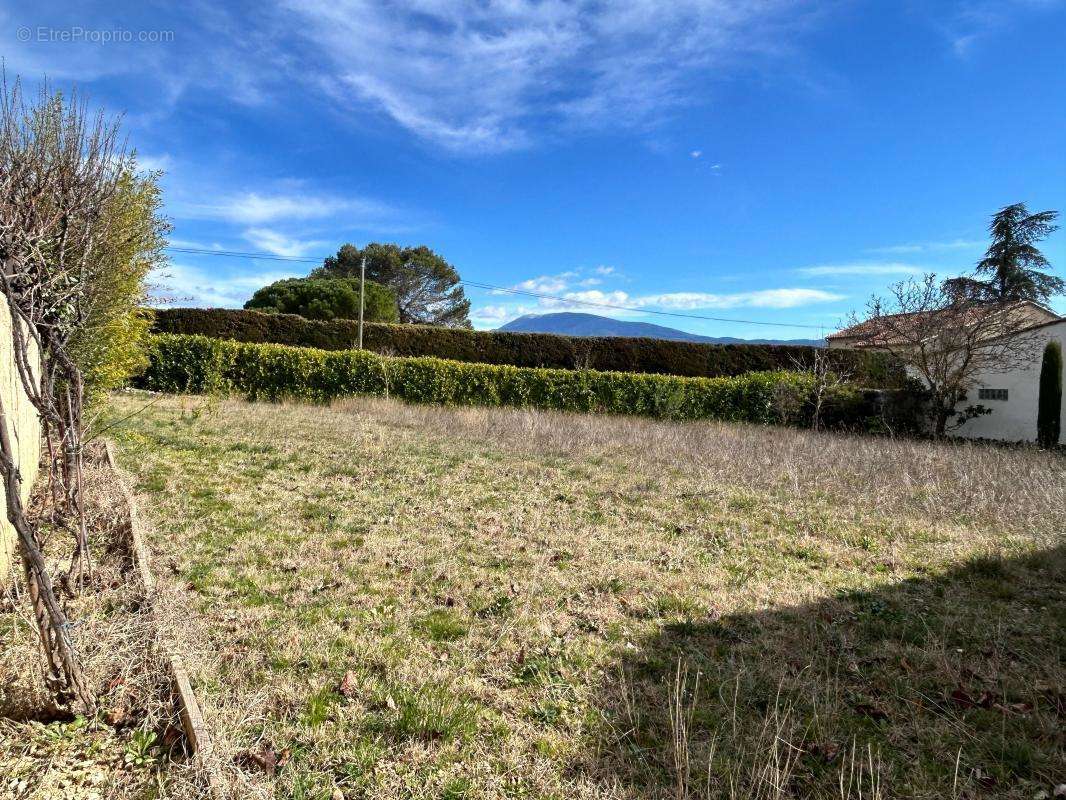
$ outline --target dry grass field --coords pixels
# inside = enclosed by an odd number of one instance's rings
[[[1066,460],[1039,451],[861,438],[708,423],[682,424],[520,411],[411,407],[389,401],[352,401],[328,407],[119,395],[109,411],[114,420],[133,414],[111,432],[149,520],[155,568],[175,603],[169,631],[186,649],[209,723],[219,738],[219,761],[238,797],[323,798],[959,798],[1034,798],[1066,782]]]

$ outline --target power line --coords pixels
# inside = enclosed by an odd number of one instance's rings
[[[825,326],[801,323],[772,322],[720,317],[626,306],[587,300],[572,299],[555,295],[499,286],[471,280],[460,279],[459,283],[467,286],[489,290],[495,293],[505,293],[555,301],[565,305],[575,305],[686,319],[787,328],[800,328],[824,331]],[[321,263],[325,257],[311,257],[283,256],[266,253],[262,253],[182,247],[167,247],[170,251],[190,254],[303,263]]]
[[[267,253],[247,252],[184,247],[169,246],[165,249],[175,252],[203,255],[260,259],[265,260],[311,263],[321,263],[325,257],[303,257],[275,255]]]

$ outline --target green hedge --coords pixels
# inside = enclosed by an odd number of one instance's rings
[[[732,377],[701,378],[579,370],[561,370],[464,363],[431,358],[384,357],[364,351],[330,351],[265,344],[246,344],[200,336],[161,334],[152,337],[149,367],[138,383],[141,388],[172,393],[239,393],[251,399],[277,400],[291,397],[320,403],[352,395],[394,396],[410,402],[452,405],[510,406],[634,415],[677,420],[711,419],[758,423],[809,424],[811,376],[794,372],[761,372]],[[831,427],[868,430],[883,424],[885,393],[845,387],[835,391],[825,404],[824,422]]]
[[[465,362],[565,369],[585,369],[701,377],[733,376],[753,372],[796,369],[810,364],[816,348],[779,345],[719,345],[644,338],[604,337],[581,337],[374,323],[365,325],[364,345],[378,354],[402,356],[429,356]],[[351,349],[357,344],[358,324],[347,320],[313,321],[295,315],[263,314],[248,310],[176,308],[157,311],[155,330],[160,333],[193,334],[253,343],[273,343],[333,350]],[[831,354],[839,370],[849,373],[858,384],[879,387],[902,387],[905,373],[887,354],[834,349]]]

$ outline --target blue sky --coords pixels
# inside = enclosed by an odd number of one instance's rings
[[[289,0],[281,3],[0,3],[0,48],[8,73],[80,87],[96,105],[124,114],[130,142],[147,165],[162,169],[175,246],[309,256],[332,253],[342,242],[393,241],[431,246],[455,264],[465,279],[569,298],[706,316],[795,324],[791,329],[587,309],[714,335],[808,337],[832,328],[890,283],[925,271],[959,274],[981,257],[988,214],[1011,202],[1066,210],[1066,2],[1062,0],[835,0],[807,3],[782,0],[635,0],[611,2]],[[239,306],[260,284],[306,272],[312,264],[175,253],[165,285],[190,304]],[[495,327],[518,315],[561,309],[560,302],[471,289],[476,327]],[[1044,247],[1061,274],[1066,273],[1066,235],[1059,231]]]

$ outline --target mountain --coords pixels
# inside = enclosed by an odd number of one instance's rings
[[[502,326],[496,330],[510,332],[543,333],[582,337],[641,337],[715,344],[770,344],[824,346],[824,339],[799,339],[789,340],[767,339],[743,339],[731,337],[708,337],[650,323],[619,320],[586,313],[560,312],[541,315],[528,315],[520,317]]]

